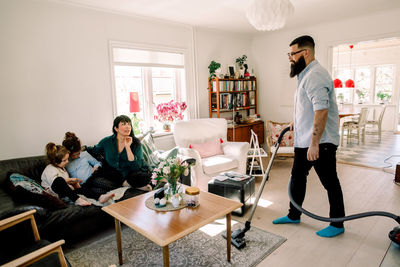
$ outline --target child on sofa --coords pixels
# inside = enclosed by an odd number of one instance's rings
[[[82,147],[80,139],[72,132],[66,132],[62,145],[67,148],[70,152],[69,158],[69,162],[67,163],[66,168],[70,176],[78,178],[82,180],[82,184],[86,184],[93,191],[103,194],[115,189],[116,189],[122,186],[109,177],[115,177],[119,175],[116,171],[108,168],[102,168],[102,164],[90,154],[86,151],[82,151]]]
[[[55,144],[51,142],[46,145],[46,155],[49,163],[44,170],[41,177],[42,185],[45,189],[57,194],[60,198],[67,197],[77,205],[82,206],[88,206],[92,204],[77,195],[82,194],[90,198],[98,199],[100,203],[104,203],[113,197],[115,194],[104,194],[100,195],[97,193],[84,186],[82,188],[80,185],[81,180],[77,178],[71,178],[65,168],[65,167],[68,162],[70,152],[63,146]]]

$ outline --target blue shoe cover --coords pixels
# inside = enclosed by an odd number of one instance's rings
[[[329,238],[334,237],[343,233],[344,233],[345,230],[344,227],[340,228],[335,227],[330,225],[330,226],[327,227],[315,233],[318,235],[322,237],[326,237]]]
[[[300,223],[300,219],[296,220],[293,220],[288,217],[289,216],[286,216],[278,218],[273,221],[273,224],[284,224],[291,223],[296,224]]]

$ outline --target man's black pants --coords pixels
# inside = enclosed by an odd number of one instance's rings
[[[319,144],[319,158],[315,161],[307,161],[307,152],[308,148],[295,148],[295,153],[292,171],[292,177],[291,190],[294,201],[301,206],[303,203],[305,197],[306,189],[307,177],[311,168],[313,166],[322,184],[327,191],[330,205],[330,209],[329,216],[332,218],[341,217],[345,216],[343,196],[340,183],[337,175],[336,166],[336,154],[337,146],[330,143]],[[300,219],[301,213],[290,202],[290,207],[288,217],[293,220],[297,220]],[[340,228],[343,227],[343,222],[338,223],[331,223],[330,225]]]

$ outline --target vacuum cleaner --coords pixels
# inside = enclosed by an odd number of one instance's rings
[[[266,182],[269,178],[269,173],[274,161],[281,142],[283,137],[286,132],[290,130],[290,127],[286,127],[280,134],[277,141],[274,146],[274,150],[265,173],[258,192],[249,217],[245,223],[245,227],[243,229],[239,229],[232,231],[231,236],[231,244],[238,249],[242,249],[246,246],[245,233],[250,230],[251,226],[251,222],[259,201],[261,195],[265,186]],[[400,217],[394,214],[388,212],[380,211],[373,211],[361,213],[356,214],[338,218],[332,218],[322,217],[314,214],[306,210],[296,203],[293,199],[291,191],[291,176],[290,178],[288,188],[288,190],[290,201],[294,206],[297,209],[306,215],[314,219],[322,221],[331,222],[341,222],[372,216],[381,216],[388,217],[393,219],[400,224]],[[389,232],[389,238],[394,242],[400,246],[400,226],[396,226],[393,230]],[[222,237],[226,238],[226,233],[224,233]]]

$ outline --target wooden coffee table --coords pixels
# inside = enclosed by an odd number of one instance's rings
[[[145,206],[145,201],[155,193],[151,192],[122,201],[102,208],[102,210],[114,217],[115,221],[115,225],[119,263],[123,264],[122,256],[121,233],[121,222],[128,226],[139,233],[163,248],[163,256],[164,266],[169,266],[169,244],[197,230],[201,227],[223,216],[226,216],[227,232],[227,261],[230,261],[231,255],[231,212],[242,206],[241,203],[206,192],[200,191],[200,205],[195,208],[184,208],[179,210],[166,212],[151,210]]]

